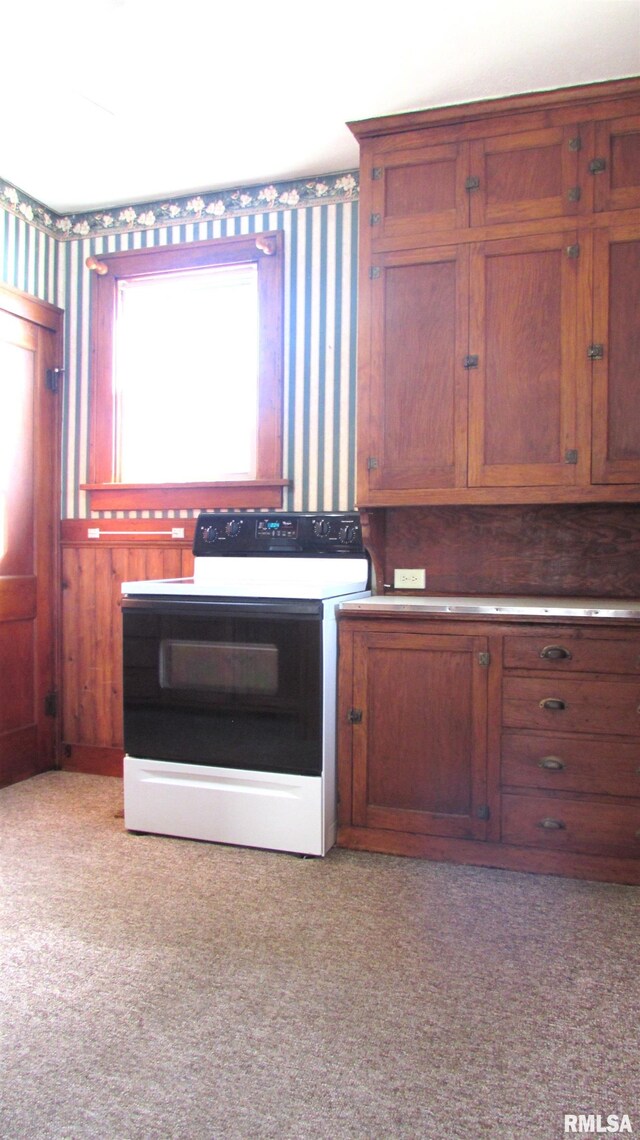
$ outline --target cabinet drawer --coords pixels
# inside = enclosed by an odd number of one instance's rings
[[[503,696],[503,727],[526,728],[552,732],[583,733],[603,733],[614,736],[640,736],[640,681],[583,681],[565,677],[548,677],[525,678],[507,676],[504,681]]]
[[[501,781],[503,785],[534,788],[542,790],[576,792],[622,796],[640,796],[640,741],[631,741],[527,734],[523,735],[504,733],[502,739],[501,754],[502,758]]]
[[[640,799],[627,804],[613,804],[558,798],[551,795],[529,796],[506,794],[502,797],[502,841],[516,845],[590,853],[605,853],[640,857]]]
[[[549,632],[542,630],[537,634],[506,636],[504,642],[504,668],[557,672],[589,672],[640,675],[640,636],[628,639],[602,638],[580,638],[557,631]]]

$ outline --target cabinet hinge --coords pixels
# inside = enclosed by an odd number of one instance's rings
[[[44,712],[46,716],[55,718],[58,714],[57,706],[58,702],[58,696],[56,691],[53,690],[46,694],[44,701]]]
[[[373,266],[369,268],[369,278],[373,280],[379,278],[381,273],[380,267],[373,267]]]
[[[484,820],[490,820],[490,809],[488,805],[484,804],[477,806],[475,813],[477,819]]]
[[[571,202],[576,202],[580,200],[581,196],[581,187],[577,185],[570,188],[568,192],[568,200]]]
[[[362,722],[363,716],[362,710],[357,708],[352,708],[348,710],[347,718],[348,722],[352,724],[358,724]]]
[[[566,247],[566,253],[569,258],[578,258],[580,254],[580,245],[576,243],[576,244]]]
[[[582,140],[580,136],[576,136],[569,140],[568,147],[570,151],[580,151],[582,147]]]
[[[370,216],[370,225],[373,226],[380,224],[381,217],[380,213],[372,213]]]
[[[578,461],[578,450],[574,449],[569,449],[565,451],[565,455],[564,457],[565,463],[575,465]]]
[[[378,468],[378,462],[377,457],[368,456],[366,465],[368,470],[374,470]]]
[[[604,358],[604,344],[594,344],[588,345],[587,352],[588,358],[592,360],[600,360]]]
[[[371,174],[372,180],[381,180],[383,173],[383,167],[373,167]]]
[[[490,664],[491,658],[489,652],[478,652],[478,662],[481,666],[488,667]]]
[[[46,388],[54,393],[59,392],[59,383],[60,379],[64,374],[64,368],[53,368],[46,371],[45,384]]]
[[[477,368],[479,364],[479,355],[466,355],[463,360],[463,368],[468,369]]]
[[[465,188],[467,191],[471,191],[479,189],[480,185],[480,178],[477,176],[469,176],[465,181]]]
[[[590,173],[595,174],[600,173],[605,171],[607,166],[606,159],[602,157],[597,157],[590,161],[588,168]]]

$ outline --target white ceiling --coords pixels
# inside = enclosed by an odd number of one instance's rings
[[[224,5],[217,0],[35,0],[26,9],[19,4],[3,7],[2,108],[0,112],[0,176],[48,207],[62,213],[349,170],[358,166],[358,146],[345,124],[349,120],[640,74],[640,0],[341,0],[298,3],[252,0]]]

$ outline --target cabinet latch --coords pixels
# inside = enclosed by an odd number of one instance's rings
[[[597,157],[590,161],[588,168],[590,173],[595,174],[600,173],[605,171],[607,166],[606,159],[602,157]]]
[[[463,368],[468,369],[477,368],[479,364],[479,355],[466,355],[463,360]]]
[[[566,248],[566,253],[568,257],[574,259],[580,257],[580,245],[576,243],[567,247]]]
[[[590,344],[587,349],[587,355],[590,360],[600,360],[604,358],[604,344]]]
[[[477,176],[469,176],[465,181],[465,188],[467,191],[471,191],[479,189],[480,185],[480,178]]]
[[[362,710],[357,708],[352,708],[348,710],[347,718],[348,722],[352,724],[358,724],[362,722],[363,716]]]

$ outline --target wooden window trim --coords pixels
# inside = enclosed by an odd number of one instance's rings
[[[129,251],[92,259],[93,266],[104,265],[108,271],[96,273],[92,280],[89,480],[80,487],[89,494],[90,510],[195,509],[206,507],[271,508],[282,507],[282,489],[289,484],[282,477],[283,309],[283,232],[276,231],[228,238]],[[127,484],[114,482],[114,406],[112,388],[113,335],[118,285],[120,279],[251,261],[257,265],[259,302],[261,320],[256,479],[200,483]],[[233,430],[232,423],[221,429]]]

